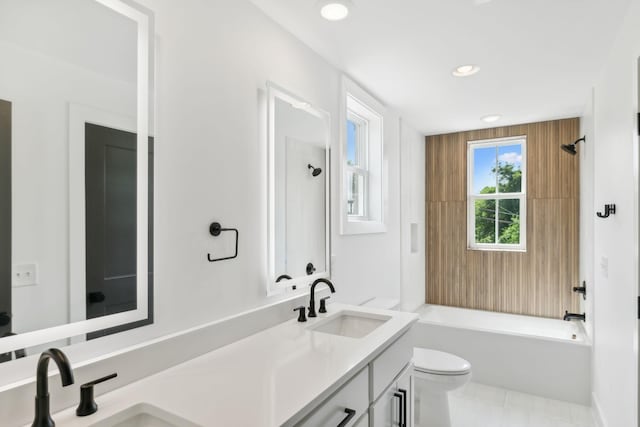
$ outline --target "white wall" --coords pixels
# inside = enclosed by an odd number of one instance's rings
[[[587,140],[587,144],[593,144],[594,168],[594,206],[591,210],[592,216],[607,203],[617,203],[617,214],[607,219],[594,218],[594,258],[592,262],[595,267],[593,288],[595,321],[593,325],[594,349],[593,393],[595,406],[605,425],[609,427],[636,426],[638,401],[637,306],[638,287],[637,282],[638,254],[636,243],[638,214],[635,192],[637,185],[637,115],[638,109],[637,61],[640,56],[640,0],[633,0],[612,52],[594,89],[593,116],[588,105],[583,126],[586,133],[594,132],[595,137]],[[587,147],[587,157],[592,152]]]
[[[425,303],[426,284],[425,279],[426,255],[425,234],[425,158],[426,152],[425,137],[414,129],[403,120],[401,124],[401,249],[402,256],[401,303],[401,309],[411,311]],[[414,228],[412,237],[412,223]]]
[[[165,333],[227,316],[266,303],[266,144],[260,124],[266,119],[266,112],[260,107],[267,81],[272,81],[336,116],[339,72],[271,21],[247,1],[227,0],[204,1],[147,0],[143,3],[155,12],[158,38],[156,87],[157,97],[156,190],[156,333]],[[240,230],[239,257],[231,261],[207,263],[206,253],[225,249],[206,232],[213,219]]]
[[[593,340],[593,327],[595,318],[594,305],[595,284],[594,239],[595,214],[597,210],[593,200],[594,194],[595,142],[594,117],[594,95],[592,91],[585,107],[581,121],[581,135],[586,136],[586,143],[580,143],[578,148],[580,165],[580,234],[579,238],[580,246],[579,254],[580,258],[580,268],[579,272],[580,284],[586,281],[587,292],[586,299],[581,300],[581,312],[586,313],[585,329],[589,337]],[[572,284],[573,287],[579,284]]]
[[[332,153],[332,274],[339,292],[334,298],[339,301],[359,304],[376,297],[400,300],[400,272],[401,268],[400,231],[400,119],[396,113],[388,108],[384,115],[383,185],[388,195],[385,222],[387,231],[383,233],[348,235],[341,235],[339,230],[340,218],[340,195],[338,186],[341,181],[337,166],[340,161],[338,145],[334,145]]]
[[[277,25],[247,1],[229,0],[190,0],[177,3],[172,0],[144,0],[144,4],[155,12],[158,38],[157,72],[156,219],[156,333],[171,331],[219,318],[267,303],[266,290],[266,147],[259,124],[264,120],[258,101],[267,81],[272,81],[331,114],[333,147],[337,147],[340,73],[299,41]],[[399,295],[400,259],[399,136],[398,117],[390,113],[386,123],[386,161],[389,177],[390,208],[388,233],[368,236],[339,236],[333,226],[333,257],[336,267],[332,275],[337,289],[336,300],[359,302],[370,296]],[[240,230],[239,259],[211,264],[206,261],[206,253],[216,249],[216,242],[206,232],[212,219]],[[339,180],[334,166],[332,172],[334,213],[337,200],[336,184]],[[337,165],[337,152],[334,148],[331,163]]]

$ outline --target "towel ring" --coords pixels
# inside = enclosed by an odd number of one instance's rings
[[[215,237],[219,236],[222,232],[226,232],[228,231],[235,232],[235,252],[233,256],[218,258],[212,258],[210,253],[207,254],[207,258],[209,262],[216,262],[220,261],[233,259],[238,256],[238,249],[239,233],[238,229],[232,228],[223,228],[220,223],[216,222],[210,223],[209,231],[211,235]]]

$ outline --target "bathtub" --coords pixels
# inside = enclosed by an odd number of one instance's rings
[[[481,311],[425,304],[416,311],[421,316],[412,332],[415,346],[450,352],[466,359],[472,364],[473,381],[555,399],[589,405],[591,400],[591,344],[580,321],[567,322],[559,320]]]

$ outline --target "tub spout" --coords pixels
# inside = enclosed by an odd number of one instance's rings
[[[566,310],[564,315],[563,320],[567,321],[574,320],[582,320],[584,323],[586,320],[586,315],[585,313],[581,314],[574,313],[570,313]]]

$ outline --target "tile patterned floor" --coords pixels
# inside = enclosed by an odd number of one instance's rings
[[[452,427],[595,427],[590,408],[585,406],[540,397],[475,383],[469,383],[463,388],[449,394],[452,423]]]

